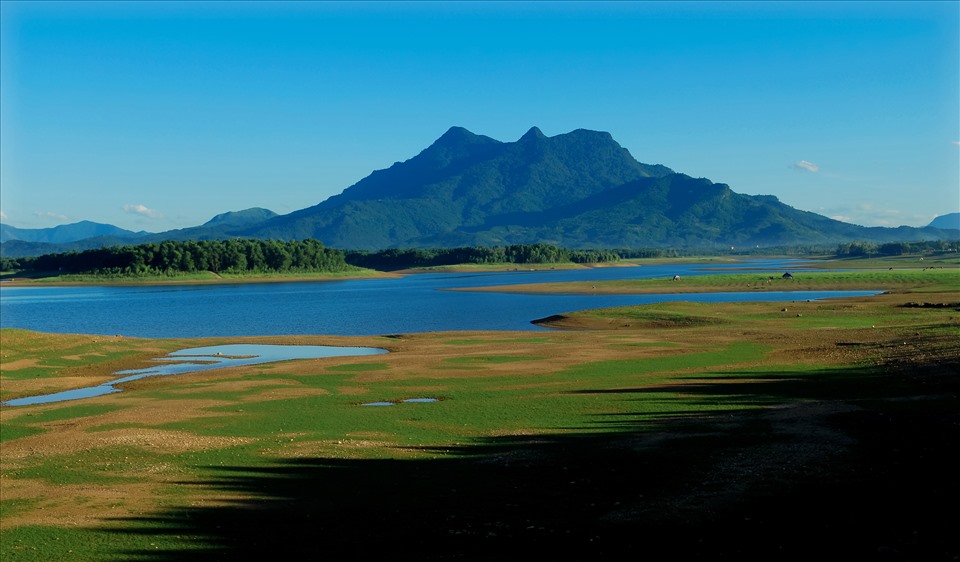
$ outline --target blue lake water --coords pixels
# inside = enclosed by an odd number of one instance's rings
[[[790,271],[798,275],[798,261],[768,260],[746,264],[642,266],[587,269],[474,273],[413,274],[400,278],[284,283],[125,287],[115,286],[53,287],[0,287],[0,326],[48,332],[157,337],[187,337],[324,334],[335,335],[366,335],[459,330],[543,330],[530,322],[556,314],[587,309],[678,300],[712,302],[809,300],[845,295],[867,295],[877,291],[754,292],[668,295],[540,295],[452,291],[447,289],[528,283],[689,276],[750,267],[763,279]]]

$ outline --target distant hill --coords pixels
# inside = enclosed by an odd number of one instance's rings
[[[101,236],[71,242],[61,243],[30,242],[19,240],[9,240],[0,244],[0,257],[13,258],[80,251],[112,246],[135,245],[143,242],[142,238],[136,238],[132,239]]]
[[[679,246],[777,245],[790,244],[936,239],[960,234],[930,229],[903,229],[864,228],[789,207],[773,197],[736,194],[726,185],[677,173],[664,166],[639,163],[607,133],[582,129],[548,138],[534,127],[516,142],[503,143],[455,126],[415,157],[374,173],[338,194],[312,207],[270,219],[263,224],[236,232],[250,237],[290,239],[314,237],[333,247],[349,249],[379,249],[393,247],[445,247],[545,242],[571,248]]]
[[[11,258],[77,251],[108,246],[157,242],[165,240],[200,240],[223,239],[235,237],[230,231],[240,228],[245,228],[276,216],[275,212],[261,208],[252,208],[246,210],[219,214],[200,226],[157,233],[138,232],[134,233],[109,225],[101,225],[102,231],[120,233],[113,235],[102,235],[60,242],[52,242],[52,237],[35,234],[32,240],[21,238],[6,239],[0,246],[0,256]],[[17,229],[3,225],[5,229],[9,228],[16,233],[29,232],[39,232],[26,229]],[[75,225],[65,225],[42,231],[50,231]]]
[[[270,210],[262,208],[251,208],[245,210],[218,214],[210,220],[199,226],[173,230],[147,236],[142,241],[147,242],[159,242],[165,240],[210,240],[234,238],[239,236],[238,232],[279,215]]]
[[[132,239],[147,235],[145,231],[135,232],[123,229],[112,225],[97,223],[89,221],[82,221],[76,223],[41,229],[21,229],[0,223],[0,243],[15,240],[26,242],[32,242],[54,244],[58,244],[74,242],[81,240],[99,237],[110,237],[128,239]]]
[[[953,213],[937,216],[928,226],[932,228],[947,229],[956,229],[960,230],[960,212],[956,213]]]
[[[228,228],[245,227],[263,222],[271,218],[278,216],[275,212],[262,208],[252,208],[241,211],[227,212],[217,215],[201,226],[205,228]]]

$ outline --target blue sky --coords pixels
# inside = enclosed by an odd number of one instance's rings
[[[455,124],[502,141],[514,141],[533,125],[550,137],[579,128],[607,131],[639,161],[727,184],[738,193],[775,195],[791,206],[867,226],[925,225],[937,215],[960,210],[960,3],[697,2],[489,2],[362,3],[20,2],[5,0],[0,5],[0,217],[5,224],[36,229],[89,219],[134,230],[158,231],[197,225],[224,211],[263,206],[282,214],[319,203],[376,170],[412,157]]]

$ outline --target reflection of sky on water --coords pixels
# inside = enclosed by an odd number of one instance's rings
[[[286,360],[349,356],[372,355],[386,353],[383,349],[360,347],[312,346],[267,345],[260,344],[234,344],[178,350],[155,360],[166,363],[147,368],[121,371],[114,374],[126,376],[97,386],[7,401],[3,405],[16,406],[40,404],[95,397],[122,391],[116,385],[152,376],[161,376],[248,365],[267,363]]]
[[[392,406],[403,403],[427,403],[438,402],[439,400],[435,398],[410,398],[395,402],[385,401],[372,402],[360,404],[360,406],[371,407],[377,407]]]
[[[0,291],[0,325],[46,332],[113,335],[118,334],[140,337],[193,337],[302,334],[365,335],[465,330],[544,330],[530,321],[562,313],[588,309],[681,300],[709,302],[740,301],[797,301],[845,295],[866,295],[876,291],[842,292],[753,292],[665,295],[536,295],[450,291],[445,289],[507,284],[691,276],[723,271],[742,271],[751,264],[759,278],[778,277],[785,271],[799,272],[798,262],[779,260],[750,263],[698,265],[680,264],[569,270],[428,274],[410,275],[400,278],[314,282],[138,287],[3,287]]]

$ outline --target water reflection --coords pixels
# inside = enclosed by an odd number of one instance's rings
[[[747,265],[754,267],[759,278],[778,277],[785,271],[798,271],[799,262],[781,261],[709,265],[710,271],[694,264],[680,264],[556,271],[423,274],[398,278],[289,283],[157,286],[0,287],[0,327],[57,333],[122,335],[151,338],[258,336],[307,334],[366,335],[471,330],[545,330],[530,321],[558,314],[581,310],[679,300],[719,302],[746,301],[788,301],[871,294],[877,292],[755,292],[671,295],[598,295],[490,293],[448,290],[490,285],[622,279],[689,277],[722,270],[742,271]]]
[[[375,407],[380,406],[393,406],[399,403],[427,403],[436,402],[440,401],[436,398],[409,398],[411,399],[406,399],[395,402],[387,401],[373,402],[360,404],[360,406],[371,406]]]
[[[156,358],[161,364],[148,368],[120,371],[114,374],[126,376],[96,386],[6,401],[3,405],[14,406],[41,404],[101,396],[122,391],[116,385],[152,376],[163,376],[223,368],[267,363],[287,360],[372,355],[387,353],[384,349],[364,347],[308,346],[253,344],[230,344],[186,349],[173,352],[166,357]]]

